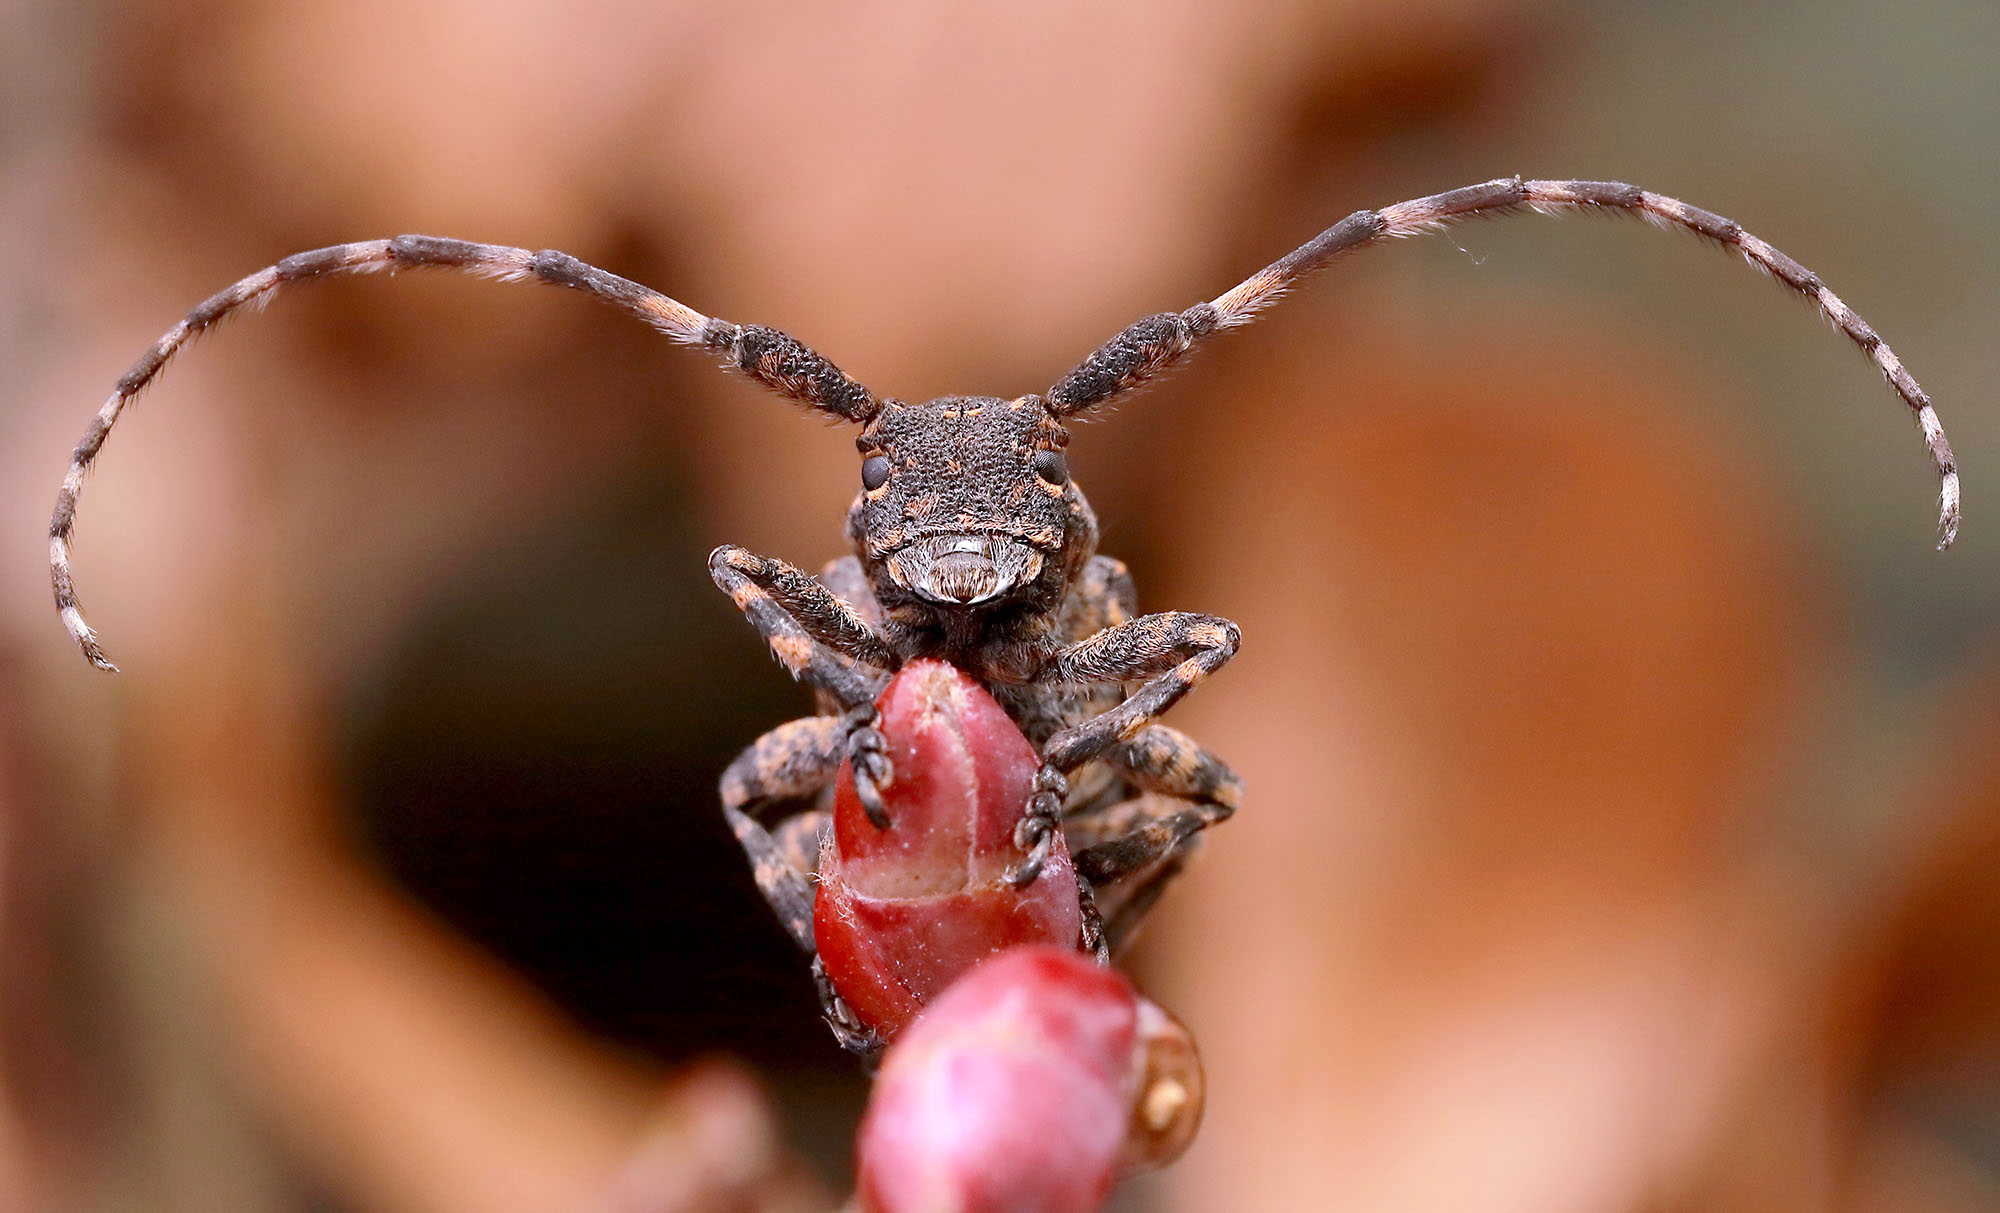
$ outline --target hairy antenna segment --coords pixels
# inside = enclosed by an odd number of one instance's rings
[[[728,323],[707,316],[659,292],[554,250],[539,251],[421,235],[403,235],[392,239],[345,243],[293,255],[248,275],[199,304],[157,340],[118,382],[77,444],[58,493],[49,529],[49,559],[55,604],[65,627],[93,667],[116,671],[81,609],[69,560],[77,505],[85,477],[124,410],[194,338],[245,307],[261,307],[284,285],[328,276],[400,269],[450,268],[501,281],[532,281],[579,291],[633,316],[673,340],[713,350],[724,357],[726,366],[758,380],[779,393],[843,420],[865,422],[879,406],[871,392],[807,346],[776,330]]]
[[[1730,250],[1810,302],[1835,327],[1867,355],[1915,417],[1939,484],[1938,548],[1949,547],[1960,523],[1960,486],[1954,456],[1931,401],[1879,334],[1806,267],[1728,219],[1667,196],[1622,183],[1574,180],[1525,180],[1514,176],[1387,206],[1354,212],[1220,296],[1177,314],[1161,314],[1138,321],[1094,351],[1047,394],[1050,410],[1060,418],[1091,409],[1161,373],[1212,332],[1245,324],[1306,276],[1320,270],[1340,254],[1375,243],[1432,232],[1460,219],[1502,214],[1525,208],[1547,213],[1591,209],[1636,215],[1660,226],[1688,231]]]

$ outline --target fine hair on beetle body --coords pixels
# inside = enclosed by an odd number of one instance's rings
[[[1122,563],[1097,551],[1098,523],[1069,469],[1067,424],[1122,397],[1270,304],[1345,252],[1439,229],[1454,220],[1522,211],[1619,213],[1694,234],[1736,254],[1809,303],[1873,363],[1915,420],[1939,484],[1938,546],[1949,546],[1960,523],[1959,479],[1950,446],[1930,400],[1886,342],[1810,270],[1724,217],[1622,182],[1506,178],[1349,215],[1215,298],[1133,322],[1042,392],[1011,397],[952,395],[916,404],[878,395],[788,333],[711,318],[659,292],[560,253],[416,235],[336,245],[287,257],[205,299],[154,343],[115,386],[79,440],[50,520],[49,555],[55,605],[66,628],[93,666],[114,668],[80,604],[69,557],[82,483],[126,407],[191,340],[235,312],[310,279],[372,271],[439,268],[564,287],[603,301],[820,415],[855,427],[859,484],[845,524],[852,550],[816,573],[730,545],[712,552],[709,571],[788,671],[818,693],[820,712],[769,731],[731,764],[720,779],[724,814],[752,862],[760,889],[801,947],[812,953],[812,873],[826,792],[843,762],[851,763],[858,797],[877,827],[891,826],[880,791],[896,779],[873,705],[893,672],[917,657],[949,661],[988,688],[1036,748],[1042,763],[1014,841],[1021,853],[1009,879],[1022,886],[1038,878],[1059,831],[1072,850],[1086,908],[1081,946],[1108,958],[1178,873],[1205,830],[1237,811],[1243,786],[1224,762],[1159,718],[1237,652],[1241,634],[1229,619],[1186,611],[1138,614],[1132,577]],[[848,1046],[865,1053],[877,1045],[821,984],[830,1024]]]

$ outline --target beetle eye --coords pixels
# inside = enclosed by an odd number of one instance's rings
[[[863,461],[861,472],[864,489],[871,491],[881,487],[887,480],[890,470],[890,460],[884,456],[877,455],[869,457]]]
[[[1062,452],[1050,449],[1044,449],[1037,452],[1033,459],[1033,468],[1037,476],[1050,485],[1059,486],[1066,483],[1069,475],[1065,456]]]

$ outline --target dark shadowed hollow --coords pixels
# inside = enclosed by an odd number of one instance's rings
[[[415,231],[566,251],[721,317],[793,332],[884,396],[1038,393],[1129,321],[1210,298],[1349,212],[1508,174],[1626,180],[1722,213],[1807,265],[1887,339],[1936,402],[1966,477],[1966,528],[1952,552],[1930,550],[1933,484],[1906,412],[1846,341],[1741,261],[1637,222],[1518,214],[1351,255],[1076,434],[1067,461],[1149,609],[1215,612],[1242,625],[1242,653],[1169,715],[1243,774],[1249,797],[1155,914],[1128,970],[1202,1042],[1209,1120],[1182,1163],[1120,1190],[1120,1210],[2000,1210],[2000,406],[2000,157],[2000,8],[1974,0],[1640,6],[1568,0],[1005,6],[762,6],[129,2],[7,7],[0,57],[0,1007],[0,1211],[833,1209],[866,1082],[818,1021],[807,969],[759,898],[715,803],[719,770],[761,731],[811,708],[706,574],[706,553],[727,541],[813,569],[842,552],[841,518],[861,479],[852,437],[581,298],[439,272],[313,282],[201,339],[121,422],[81,499],[74,561],[83,601],[124,673],[91,672],[49,608],[44,526],[73,443],[118,377],[177,316],[230,281],[301,249]]]

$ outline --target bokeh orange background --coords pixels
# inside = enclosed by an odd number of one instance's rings
[[[1843,342],[1751,270],[1641,225],[1519,216],[1353,257],[1077,439],[1071,461],[1150,608],[1217,611],[1244,625],[1244,652],[1173,717],[1235,764],[1251,797],[1152,923],[1133,970],[1204,1042],[1210,1122],[1185,1161],[1120,1193],[1121,1209],[1842,1210],[2000,1209],[2000,533],[1986,507],[2000,462],[1999,8],[1979,0],[1629,4],[1568,0],[1099,5],[428,4],[134,0],[7,7],[0,70],[0,668],[0,1210],[830,1208],[862,1087],[815,1020],[809,987],[720,826],[712,780],[735,747],[804,705],[701,568],[724,540],[814,566],[834,552],[857,470],[849,441],[609,312],[559,294],[429,275],[318,284],[203,341],[133,410],[83,499],[76,561],[85,600],[126,674],[93,676],[48,609],[42,528],[72,442],[110,385],[174,316],[237,276],[302,248],[411,230],[567,250],[722,316],[793,331],[883,394],[1037,391],[1131,318],[1209,297],[1347,212],[1508,173],[1627,179],[1729,215],[1815,269],[1887,337],[1937,400],[1967,476],[1966,533],[1947,556],[1928,548],[1930,481],[1898,404]]]

